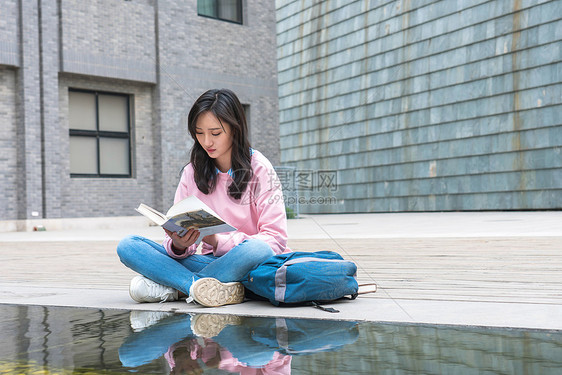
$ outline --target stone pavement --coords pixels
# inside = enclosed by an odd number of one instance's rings
[[[309,307],[277,308],[263,302],[250,301],[243,304],[210,309],[184,302],[137,304],[128,297],[128,283],[134,273],[120,264],[114,249],[119,239],[128,234],[139,234],[158,241],[162,239],[161,228],[149,227],[143,218],[115,218],[109,227],[100,219],[44,221],[46,232],[0,232],[0,303],[86,307],[117,309],[216,313],[261,316],[303,317],[328,319],[531,328],[562,330],[562,212],[480,212],[476,213],[419,213],[312,215],[289,221],[290,247],[294,250],[335,250],[358,264],[359,283],[377,282],[379,289],[378,293],[361,296],[356,301],[343,301],[330,304],[341,312],[332,314]]]

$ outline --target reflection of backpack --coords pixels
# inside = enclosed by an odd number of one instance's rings
[[[355,263],[343,259],[339,254],[329,251],[319,251],[317,252],[296,252],[279,254],[269,258],[251,271],[247,279],[243,283],[246,288],[253,293],[268,300],[274,305],[287,304],[317,303],[335,300],[349,295],[353,300],[358,294],[358,284],[355,277],[357,270]]]
[[[340,350],[342,346],[355,343],[359,335],[358,323],[353,321],[319,320],[310,319],[278,318],[274,320],[271,318],[252,318],[251,324],[252,340],[256,341],[276,350],[285,355],[305,355],[328,351],[335,351]]]

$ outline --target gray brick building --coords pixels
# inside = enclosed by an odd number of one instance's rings
[[[252,145],[263,152],[275,164],[279,164],[279,147],[275,15],[275,5],[269,0],[236,0],[223,2],[216,8],[213,1],[102,0],[90,1],[68,0],[0,0],[0,170],[1,220],[47,218],[134,215],[134,209],[141,201],[163,210],[171,204],[181,168],[188,162],[192,142],[187,131],[186,119],[191,103],[208,88],[229,88],[236,92],[248,110]]]
[[[466,210],[562,209],[562,2],[541,0],[494,1],[486,0],[458,1],[454,0],[324,1],[276,1],[277,12],[279,101],[282,165],[296,167],[296,185],[304,199],[299,210],[311,213]]]

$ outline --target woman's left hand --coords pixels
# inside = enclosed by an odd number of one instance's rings
[[[191,227],[186,234],[181,238],[176,232],[172,232],[164,228],[164,229],[167,234],[172,240],[172,250],[177,254],[182,254],[188,248],[193,245],[199,236],[199,231]],[[174,250],[177,249],[178,251]]]
[[[218,244],[218,240],[216,237],[216,235],[212,234],[214,235],[208,235],[204,237],[203,237],[202,241],[210,245],[214,248],[216,248]]]

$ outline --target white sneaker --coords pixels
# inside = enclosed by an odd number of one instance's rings
[[[144,311],[134,310],[130,312],[130,321],[131,327],[134,332],[139,332],[157,323],[161,320],[174,314],[170,312],[152,311]]]
[[[133,278],[130,283],[129,293],[132,299],[138,302],[158,302],[175,301],[179,299],[177,290],[157,283],[143,276],[140,275]]]
[[[200,337],[211,338],[216,336],[228,325],[242,325],[242,318],[236,315],[214,314],[198,314],[191,317],[191,329],[194,334]]]
[[[195,281],[192,285],[189,292],[189,297],[191,297],[188,301],[191,299],[200,304],[207,307],[216,307],[229,304],[235,304],[243,302],[244,298],[244,288],[242,284],[238,282],[223,283],[214,278],[202,278]]]

